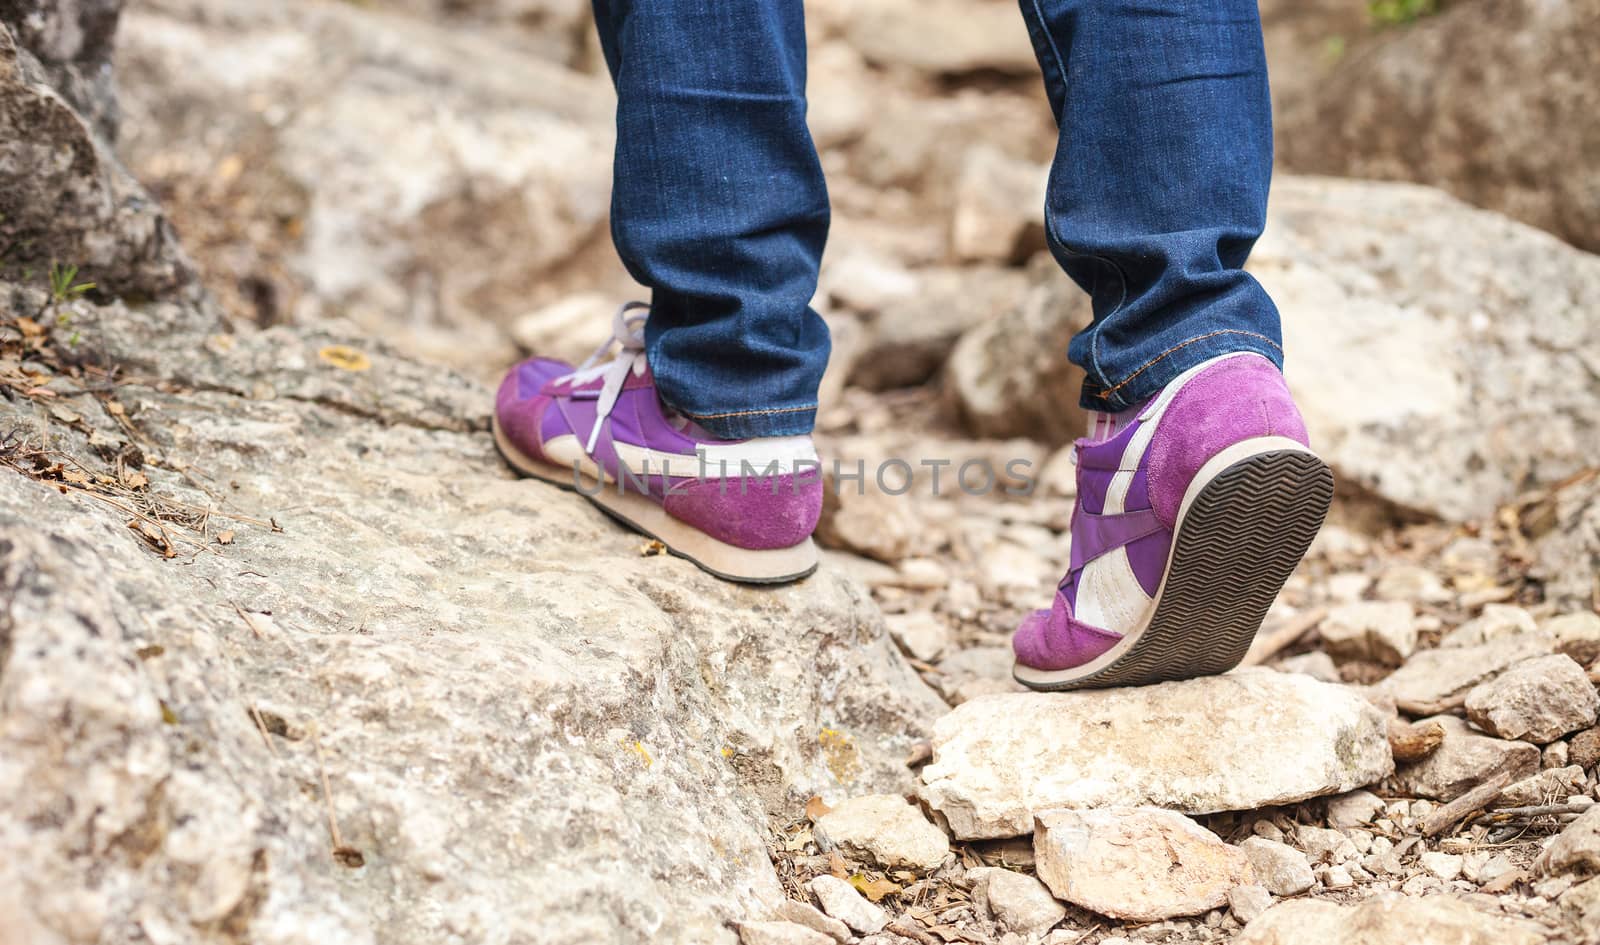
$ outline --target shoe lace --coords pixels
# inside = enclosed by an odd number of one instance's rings
[[[649,304],[631,300],[619,307],[613,317],[612,334],[575,370],[556,379],[560,382],[570,382],[575,386],[590,382],[597,378],[604,378],[597,403],[595,420],[584,449],[586,453],[593,454],[603,424],[612,410],[630,373],[642,375],[646,368],[644,327],[648,318]],[[615,343],[620,349],[615,359],[600,363]]]

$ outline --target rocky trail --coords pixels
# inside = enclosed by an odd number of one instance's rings
[[[1526,225],[1418,185],[1280,175],[1253,269],[1284,309],[1291,384],[1341,485],[1333,514],[1239,670],[1219,678],[1092,693],[1026,694],[1010,678],[1009,634],[1022,613],[1048,600],[1068,550],[1076,384],[1058,356],[1088,311],[1046,257],[1032,214],[1053,140],[1025,35],[1009,3],[811,3],[813,128],[830,172],[837,217],[818,301],[836,338],[817,438],[843,470],[819,531],[826,561],[815,577],[779,590],[729,586],[655,550],[568,492],[510,475],[486,431],[493,380],[523,349],[585,355],[630,287],[605,243],[610,103],[580,3],[313,2],[0,3],[0,651],[0,945],[657,942],[755,945],[1202,942],[1404,945],[1600,941],[1600,259]],[[1276,7],[1266,17],[1275,57],[1316,36]],[[1319,84],[1282,59],[1294,108]]]

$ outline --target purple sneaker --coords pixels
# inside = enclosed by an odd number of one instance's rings
[[[1235,354],[1212,359],[1182,374],[1142,407],[1131,425],[1105,440],[1076,442],[1078,499],[1073,514],[1070,564],[1051,608],[1028,615],[1014,637],[1015,678],[1032,689],[1052,690],[1135,685],[1225,672],[1241,662],[1268,609],[1320,527],[1332,499],[1331,470],[1310,450],[1304,425],[1277,367],[1259,355]]]
[[[579,492],[608,514],[718,577],[748,583],[778,583],[800,579],[815,570],[819,555],[810,537],[820,514],[823,488],[817,454],[809,435],[720,441],[662,405],[644,354],[643,330],[648,306],[634,301],[618,310],[612,339],[579,368],[551,359],[533,358],[513,367],[499,388],[493,424],[497,446],[511,465],[521,472]],[[622,348],[617,359],[596,364],[614,342]]]

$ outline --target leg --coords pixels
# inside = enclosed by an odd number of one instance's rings
[[[1028,616],[1015,636],[1016,678],[1037,689],[1063,689],[1138,684],[1223,672],[1240,663],[1273,601],[1319,528],[1332,496],[1332,474],[1310,449],[1306,429],[1282,379],[1278,313],[1260,285],[1241,268],[1263,226],[1271,162],[1270,112],[1260,26],[1254,0],[1021,0],[1061,131],[1046,200],[1046,230],[1058,262],[1093,297],[1094,321],[1070,344],[1069,357],[1087,370],[1083,406],[1114,413],[1076,444],[1077,486],[1069,567],[1050,608]]]
[[[1148,400],[1186,369],[1226,352],[1259,352],[1282,367],[1278,313],[1260,285],[1241,268],[1263,226],[1272,159],[1271,119],[1265,60],[1256,0],[1020,0],[1061,132],[1049,182],[1045,217],[1052,251],[1065,270],[1093,299],[1094,323],[1072,341],[1068,356],[1088,373],[1082,403],[1091,410],[1120,411]]]
[[[648,360],[663,400],[720,438],[809,434],[814,420],[817,388],[830,351],[826,325],[809,307],[830,218],[822,171],[805,122],[805,37],[801,0],[657,0],[593,0],[602,46],[619,93],[611,231],[618,250],[631,275],[652,290],[652,309],[645,333]]]

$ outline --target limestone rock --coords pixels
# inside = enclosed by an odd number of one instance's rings
[[[1283,659],[1274,664],[1274,668],[1284,672],[1302,673],[1320,681],[1337,684],[1342,681],[1339,671],[1331,656],[1321,650],[1315,650]]]
[[[604,239],[610,189],[609,155],[614,137],[614,94],[605,76],[580,73],[505,40],[519,31],[499,28],[456,29],[360,4],[208,0],[203,4],[153,0],[126,11],[117,41],[125,117],[122,149],[132,168],[181,192],[184,179],[216,179],[216,167],[245,164],[227,211],[288,245],[281,253],[235,276],[267,282],[267,301],[240,298],[264,324],[338,313],[404,351],[491,376],[506,359],[503,327],[535,305],[556,300],[576,287],[565,269],[586,270],[578,284],[627,286]],[[224,275],[243,249],[223,236],[216,245],[188,247]],[[568,1],[562,16],[581,24],[587,13]],[[463,7],[443,0],[405,0],[414,6]],[[573,264],[587,246],[599,261]]]
[[[1554,654],[1519,662],[1491,681],[1481,684],[1469,692],[1465,703],[1469,719],[1491,734],[1508,739],[1520,739],[1543,745],[1571,732],[1594,726],[1600,706],[1600,699],[1582,666],[1563,654]]]
[[[1600,172],[1588,158],[1600,150],[1600,133],[1591,122],[1530,121],[1527,116],[1594,114],[1600,107],[1600,66],[1591,52],[1600,42],[1600,26],[1592,2],[1544,3],[1533,0],[1489,0],[1464,6],[1451,6],[1387,35],[1329,70],[1274,114],[1281,162],[1293,170],[1351,177],[1402,179],[1437,185],[1466,200],[1538,226],[1590,251],[1600,249],[1600,209],[1592,198],[1600,184]]]
[[[1540,925],[1480,912],[1464,902],[1446,897],[1414,898],[1386,894],[1352,906],[1314,899],[1299,899],[1279,903],[1257,918],[1234,940],[1239,945],[1298,945],[1312,941],[1320,945],[1537,945],[1547,939]]]
[[[1409,603],[1394,601],[1374,601],[1343,604],[1333,608],[1319,625],[1318,631],[1326,651],[1333,656],[1399,666],[1415,650],[1418,633],[1413,606]]]
[[[961,705],[935,725],[934,762],[923,769],[921,794],[930,807],[944,815],[957,839],[1015,836],[1031,831],[1033,813],[1051,808],[1154,804],[1193,813],[1256,808],[1361,788],[1389,774],[1392,766],[1382,713],[1349,688],[1258,668],[1215,677],[1136,688],[1073,693],[982,696]]]
[[[779,915],[787,921],[799,924],[828,936],[838,942],[846,942],[851,938],[853,933],[844,923],[824,913],[810,904],[789,899],[784,901],[779,910]]]
[[[874,479],[879,467],[869,464],[859,468],[843,466],[841,477],[835,479],[832,468],[824,468],[827,478],[821,515],[815,535],[817,542],[826,548],[849,551],[892,565],[913,552],[915,538],[919,528],[914,506],[915,500],[910,494],[893,494],[882,490]],[[899,471],[890,468],[884,472],[889,489],[900,489]],[[846,479],[859,473],[864,479]]]
[[[991,146],[979,144],[968,150],[956,185],[955,204],[951,227],[951,247],[957,258],[968,261],[1021,262],[1045,248],[1043,213],[1048,167],[1013,158]]]
[[[1028,291],[1028,280],[1022,272],[994,267],[922,270],[917,275],[915,294],[884,303],[870,323],[862,349],[850,373],[850,383],[873,391],[923,383],[940,371],[962,334],[1017,307]]]
[[[1065,917],[1067,911],[1040,880],[1028,875],[999,867],[981,867],[967,871],[967,877],[973,880],[972,896],[974,904],[993,918],[1001,928],[1030,938],[1042,935]]]
[[[1253,875],[1247,856],[1179,813],[1152,807],[1115,807],[1092,810],[1057,810],[1038,813],[1034,837],[1038,875],[1056,897],[1114,919],[1148,921],[1199,914],[1225,905],[1230,888],[1252,882]]]
[[[1328,179],[1276,177],[1267,228],[1248,265],[1282,309],[1300,314],[1284,320],[1287,377],[1317,449],[1335,467],[1343,487],[1359,487],[1403,506],[1455,519],[1484,516],[1532,483],[1552,483],[1591,464],[1593,431],[1600,422],[1600,398],[1589,362],[1600,347],[1600,261],[1550,236],[1419,186]],[[1423,94],[1439,86],[1431,78],[1411,86]],[[1300,137],[1314,148],[1320,134]],[[1538,437],[1513,432],[1538,428]]]
[[[1557,652],[1564,653],[1586,667],[1600,660],[1600,615],[1593,612],[1573,612],[1549,619],[1539,629],[1554,639]]]
[[[1577,766],[1547,768],[1533,776],[1511,784],[1503,790],[1497,803],[1502,806],[1532,806],[1564,800],[1569,797],[1586,793],[1587,788],[1585,770]]]
[[[1329,825],[1335,828],[1347,828],[1358,827],[1370,824],[1373,820],[1385,807],[1384,801],[1371,792],[1362,790],[1328,799],[1327,814]]]
[[[1307,855],[1281,842],[1262,837],[1248,837],[1239,844],[1251,863],[1255,880],[1276,896],[1294,896],[1311,889],[1316,883]]]
[[[1079,368],[1064,362],[1062,355],[1073,334],[1089,325],[1091,314],[1087,296],[1050,264],[1018,307],[965,333],[952,352],[944,374],[955,408],[966,427],[976,435],[995,437],[1027,436],[1058,446],[1082,435],[1087,425],[1086,414],[1077,406],[1084,376]]]
[[[1590,478],[1558,491],[1542,504],[1538,516],[1542,533],[1534,543],[1535,559],[1528,576],[1542,583],[1546,600],[1570,610],[1587,610],[1593,607],[1593,578],[1596,561],[1600,561],[1600,478]]]
[[[1538,628],[1530,614],[1523,607],[1501,604],[1487,604],[1479,615],[1440,639],[1440,647],[1474,646],[1504,637],[1535,632]]]
[[[1491,678],[1523,660],[1547,654],[1551,651],[1554,642],[1542,634],[1524,634],[1502,637],[1476,646],[1440,647],[1415,653],[1396,671],[1377,684],[1375,690],[1392,696],[1400,709],[1413,714],[1435,713],[1449,708],[1472,687]]]
[[[1559,835],[1545,849],[1534,864],[1537,870],[1550,874],[1576,873],[1583,876],[1600,872],[1600,804],[1586,811],[1565,827]]]
[[[0,618],[7,656],[0,668],[0,797],[0,927],[30,942],[136,941],[143,929],[254,928],[249,941],[413,945],[494,935],[553,943],[648,939],[668,945],[731,945],[731,923],[772,914],[784,896],[767,854],[768,823],[792,815],[797,795],[907,791],[906,752],[944,708],[897,654],[859,585],[827,572],[790,587],[755,591],[722,583],[673,558],[639,556],[640,541],[567,492],[510,476],[484,431],[491,391],[451,372],[401,359],[374,340],[327,330],[282,328],[222,335],[204,309],[181,302],[84,302],[87,345],[148,383],[116,392],[144,440],[151,503],[165,496],[205,509],[215,500],[171,466],[196,461],[229,490],[225,510],[278,528],[227,521],[237,537],[174,567],[127,528],[123,512],[0,469]],[[0,399],[0,423],[95,471],[115,472],[77,429],[44,430],[29,404]],[[320,794],[322,767],[346,848],[333,858]],[[318,354],[341,346],[370,361],[368,371],[342,370]],[[172,522],[173,540],[205,548],[208,536]]]
[[[906,66],[936,74],[959,74],[982,70],[993,70],[1032,78],[1038,68],[1024,24],[1015,10],[1003,4],[962,3],[957,0],[931,0],[913,3],[908,0],[882,0],[869,4],[855,4],[847,35],[850,41],[870,61],[880,64]]]
[[[1462,720],[1454,716],[1440,716],[1433,719],[1445,729],[1445,737],[1441,745],[1423,760],[1400,766],[1394,781],[1400,788],[1415,796],[1444,801],[1451,800],[1503,771],[1510,771],[1513,782],[1536,774],[1540,761],[1540,753],[1537,747],[1528,743],[1489,737],[1474,731]]]
[[[916,611],[911,613],[887,615],[886,622],[889,634],[907,655],[926,662],[937,660],[951,644],[951,631],[942,618],[926,611]]]
[[[948,656],[937,665],[941,673],[933,679],[933,683],[943,697],[952,705],[959,705],[980,697],[1005,693],[1022,693],[1028,691],[1011,676],[1015,658],[1010,646],[974,646],[960,649]]]
[[[1265,887],[1258,885],[1242,885],[1229,890],[1227,898],[1230,913],[1242,924],[1247,924],[1271,907],[1273,901],[1271,893]]]
[[[916,807],[898,795],[869,795],[849,799],[835,806],[814,823],[816,841],[823,850],[837,849],[847,854],[865,858],[887,869],[908,868],[925,872],[938,868],[949,855],[949,842],[943,831],[929,822]]]
[[[848,882],[832,875],[824,874],[813,878],[807,886],[818,899],[824,912],[861,934],[871,934],[879,931],[888,923],[889,917],[883,909],[867,900]]]
[[[740,923],[738,927],[740,945],[833,945],[836,940],[807,926],[787,921],[759,921]]]
[[[575,367],[583,362],[601,344],[611,337],[613,315],[620,302],[601,294],[590,292],[566,297],[516,318],[510,329],[511,337],[526,354],[566,361]]]
[[[1569,759],[1572,764],[1586,770],[1595,767],[1600,761],[1600,728],[1591,728],[1574,735],[1569,743]]]

